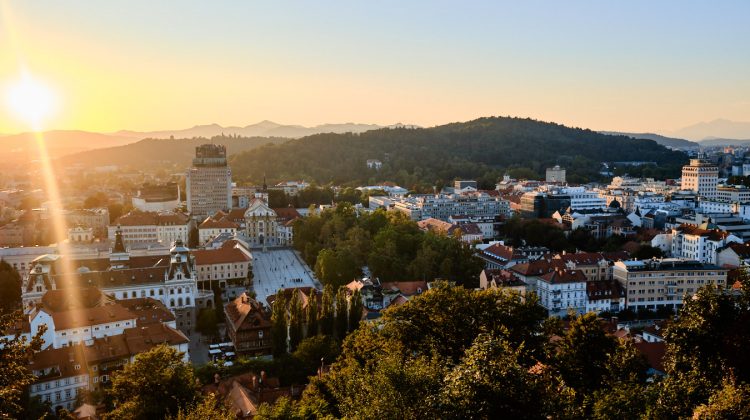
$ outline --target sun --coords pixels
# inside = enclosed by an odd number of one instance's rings
[[[42,82],[33,78],[30,74],[24,73],[19,81],[11,84],[7,89],[6,98],[7,105],[11,112],[20,120],[29,125],[35,130],[40,130],[45,119],[53,113],[55,104],[55,97],[52,91]]]

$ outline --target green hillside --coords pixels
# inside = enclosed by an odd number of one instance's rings
[[[175,165],[179,167],[187,168],[195,154],[195,147],[207,143],[224,144],[227,148],[227,154],[233,154],[243,152],[267,144],[279,143],[289,140],[283,138],[216,136],[210,139],[199,137],[187,139],[146,139],[122,146],[99,149],[68,155],[60,159],[62,163],[95,166],[115,165],[143,169]]]
[[[491,117],[463,123],[456,123],[429,128],[374,130],[359,134],[319,134],[274,145],[267,145],[231,156],[230,161],[235,179],[256,182],[266,175],[270,181],[290,179],[303,179],[320,183],[356,184],[392,181],[409,188],[429,189],[433,185],[445,185],[457,177],[477,179],[487,188],[507,171],[514,176],[526,178],[542,178],[546,167],[557,164],[568,168],[568,182],[583,182],[600,179],[601,162],[652,161],[658,165],[615,168],[615,173],[626,171],[635,176],[678,177],[680,168],[688,160],[683,152],[672,151],[651,140],[606,135],[593,131],[521,118]],[[369,158],[383,161],[382,170],[367,169],[366,162]]]

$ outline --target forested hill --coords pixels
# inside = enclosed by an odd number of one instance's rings
[[[289,140],[284,138],[221,136],[215,136],[210,139],[199,137],[187,139],[146,139],[122,146],[98,149],[64,156],[59,160],[65,164],[82,164],[90,167],[112,165],[142,169],[175,165],[179,167],[187,168],[195,154],[195,147],[207,143],[222,144],[226,146],[228,154],[240,153],[267,144],[279,143]]]
[[[546,167],[557,164],[568,168],[568,182],[583,182],[600,179],[601,162],[652,161],[658,165],[615,168],[615,174],[627,171],[633,176],[676,177],[688,157],[683,153],[670,150],[651,140],[605,135],[589,130],[520,118],[492,117],[428,128],[374,130],[359,134],[319,134],[275,145],[267,145],[232,156],[230,161],[235,179],[258,182],[265,175],[272,181],[291,179],[303,179],[320,183],[356,184],[392,181],[409,188],[429,188],[434,185],[446,185],[457,177],[476,179],[488,187],[507,171],[513,176],[524,178],[543,178]],[[379,171],[366,168],[367,159],[378,159],[384,163]]]

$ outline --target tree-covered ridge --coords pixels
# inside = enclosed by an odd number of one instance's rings
[[[430,188],[434,185],[446,185],[456,177],[478,179],[486,186],[493,185],[507,170],[514,174],[542,178],[546,167],[559,164],[567,168],[569,181],[580,182],[599,178],[601,162],[654,161],[659,167],[630,168],[631,171],[644,172],[651,176],[678,176],[680,167],[687,161],[687,156],[681,152],[672,151],[650,140],[605,135],[589,130],[526,119],[503,117],[489,117],[463,123],[456,123],[424,129],[385,129],[356,134],[320,134],[275,145],[266,145],[256,149],[240,153],[231,158],[233,173],[237,179],[258,182],[265,175],[271,180],[304,179],[322,184],[357,184],[393,181],[409,188]],[[384,163],[379,171],[365,167],[367,159],[378,159]]]

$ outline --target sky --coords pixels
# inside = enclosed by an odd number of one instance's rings
[[[521,116],[600,130],[667,131],[718,118],[750,121],[750,1],[652,1],[468,1],[168,1],[0,0],[0,134],[27,131],[30,123],[17,116],[4,100],[26,74],[53,94],[53,112],[43,121],[44,129],[77,129],[95,131],[178,129],[200,124],[245,125],[263,120],[302,125],[351,122],[383,124],[406,123],[429,126],[493,115]]]

